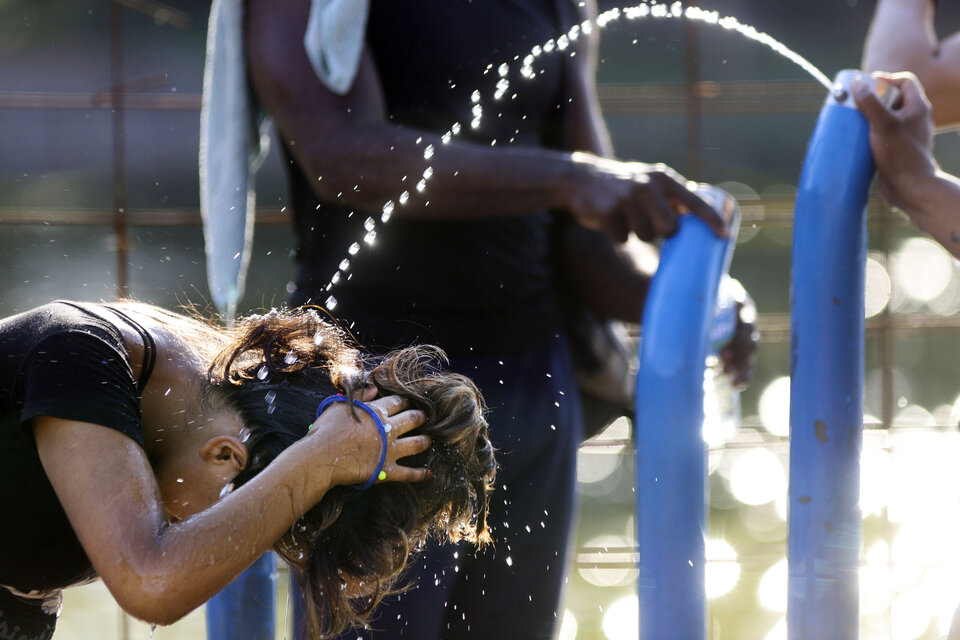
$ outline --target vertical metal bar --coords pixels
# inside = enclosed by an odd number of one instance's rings
[[[275,637],[276,615],[276,555],[268,551],[248,569],[207,603],[205,613],[208,640],[271,640]]]
[[[729,260],[728,250],[735,241],[735,233],[728,239],[720,239],[700,220],[692,216],[681,216],[677,233],[663,244],[659,266],[648,293],[643,318],[636,398],[635,431],[636,435],[637,539],[639,554],[639,637],[644,640],[701,639],[706,636],[705,558],[707,451],[703,435],[704,372],[719,283]],[[734,229],[739,220],[734,200],[728,198],[725,204],[710,202],[728,214]]]
[[[129,237],[127,232],[126,211],[124,104],[123,100],[124,86],[123,33],[122,25],[123,17],[123,6],[115,0],[110,0],[110,16],[109,20],[110,42],[110,55],[113,175],[113,203],[114,207],[113,228],[116,250],[115,296],[121,298],[127,295],[128,289]]]
[[[849,97],[849,82],[857,72],[841,71],[836,80],[846,90],[834,91],[823,107],[807,151],[796,200],[792,262],[791,335],[790,472],[788,543],[789,584],[788,633],[791,640],[855,640],[859,635],[858,573],[861,533],[859,502],[860,456],[862,437],[865,260],[866,256],[866,202],[874,167],[869,145],[867,123]]]
[[[696,181],[701,180],[701,167],[702,125],[701,121],[702,111],[701,105],[702,97],[699,90],[700,72],[700,55],[699,24],[692,20],[684,20],[685,46],[684,64],[685,68],[686,118],[685,124],[686,142],[686,166],[683,172],[688,179]],[[697,6],[697,0],[688,1],[687,6]]]

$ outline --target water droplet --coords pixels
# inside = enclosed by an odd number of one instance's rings
[[[270,415],[275,412],[276,408],[276,404],[268,404],[266,408],[266,412],[269,416]]]
[[[508,556],[506,559],[506,562],[507,566],[512,566],[513,564],[513,562],[512,557]]]
[[[268,366],[262,365],[257,373],[257,378],[261,381],[266,379],[269,374]]]
[[[422,175],[424,179],[428,180],[433,176],[434,172],[434,171],[433,167],[427,167],[424,171]]]
[[[398,202],[402,205],[406,204],[408,201],[410,197],[410,195],[408,191],[403,191],[400,195],[398,199]]]
[[[429,160],[434,156],[435,150],[434,146],[431,144],[425,148],[423,155],[424,159]]]
[[[355,242],[349,246],[348,252],[350,255],[354,255],[360,250],[360,246],[359,243]]]
[[[471,101],[474,103],[478,103],[480,100],[480,94],[479,90],[474,90],[471,95]]]
[[[176,478],[176,482],[182,484],[184,481],[185,480],[181,477],[177,477],[179,478]]]
[[[327,309],[331,311],[336,308],[337,302],[335,297],[331,295],[327,299],[325,304]]]
[[[292,351],[288,352],[284,358],[284,362],[288,365],[292,365],[296,363],[298,357],[295,351],[291,350]]]
[[[422,192],[425,190],[426,186],[426,181],[422,179],[417,183],[416,188],[417,192]]]
[[[342,272],[339,271],[335,272],[331,279],[331,285],[333,284],[337,284],[341,279],[341,273]]]
[[[507,75],[509,71],[509,67],[506,63],[502,63],[498,68],[498,72],[501,77],[505,77]]]
[[[443,134],[441,138],[441,142],[444,144],[449,144],[452,138],[452,133],[448,131],[448,132]]]
[[[461,130],[461,126],[459,123],[456,123],[451,127],[451,131],[453,135],[459,135],[459,134]]]
[[[165,397],[169,395],[171,391],[171,388],[169,388],[165,391],[164,395]]]
[[[348,270],[350,266],[350,260],[345,258],[339,263],[339,267],[340,271],[344,271],[344,272]]]
[[[322,331],[319,331],[315,333],[313,340],[315,344],[319,346],[320,345],[324,342],[324,336]]]
[[[277,395],[275,390],[269,390],[265,395],[265,399],[266,403],[271,404],[275,401]]]
[[[384,204],[382,208],[381,220],[384,222],[387,222],[393,214],[395,206],[394,202],[391,200]],[[404,202],[401,195],[401,205]],[[368,228],[369,231],[372,227]]]
[[[364,227],[368,232],[374,229],[376,225],[376,221],[372,217],[368,217],[364,222]]]
[[[366,233],[363,240],[367,244],[372,244],[376,238],[377,235],[375,230],[371,230]]]

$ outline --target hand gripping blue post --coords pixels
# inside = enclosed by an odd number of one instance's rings
[[[845,69],[837,75],[835,88],[822,109],[807,151],[796,199],[792,257],[790,451],[788,554],[789,575],[788,636],[791,640],[854,640],[859,636],[858,575],[861,539],[861,516],[859,508],[860,453],[862,440],[863,400],[864,303],[867,193],[875,170],[869,145],[869,124],[851,101],[849,83],[859,72]]]
[[[727,217],[732,231],[728,239],[719,238],[705,223],[691,215],[681,216],[677,233],[663,243],[659,266],[651,284],[644,309],[637,381],[635,422],[637,467],[637,537],[639,553],[639,637],[645,640],[701,639],[706,637],[705,558],[707,451],[703,435],[704,411],[704,373],[720,279],[728,267],[739,224],[739,211],[734,200],[719,189],[705,185],[696,192]]]

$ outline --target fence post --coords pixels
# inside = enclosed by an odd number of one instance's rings
[[[866,254],[866,203],[874,167],[869,145],[867,122],[852,101],[848,84],[858,72],[845,69],[837,75],[837,86],[823,106],[807,151],[796,199],[792,258],[790,452],[788,555],[789,572],[788,633],[790,640],[856,640],[859,632],[858,572],[861,541],[861,516],[859,506],[860,455],[862,439],[865,262]]]
[[[649,290],[643,315],[636,397],[635,430],[636,438],[637,536],[639,555],[638,593],[640,638],[644,640],[668,640],[678,638],[693,640],[706,637],[705,557],[707,452],[703,434],[704,372],[720,279],[727,269],[740,217],[734,199],[714,187],[704,186],[700,190],[715,207],[727,215],[732,231],[730,239],[718,238],[703,221],[689,215],[680,217],[678,232],[663,243],[658,269]]]

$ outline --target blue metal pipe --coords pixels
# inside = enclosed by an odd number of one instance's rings
[[[843,70],[837,77],[837,87],[823,107],[808,148],[796,198],[792,260],[791,339],[790,468],[788,554],[789,574],[788,633],[790,640],[854,640],[859,636],[858,573],[861,537],[861,516],[859,508],[860,455],[862,439],[865,257],[866,253],[866,203],[874,168],[868,137],[868,123],[849,98],[849,82],[857,72]]]
[[[635,424],[637,468],[637,534],[639,553],[639,637],[646,640],[698,639],[706,636],[705,558],[707,451],[703,436],[704,373],[719,282],[728,265],[739,214],[733,199],[715,189],[708,193],[725,195],[724,202],[710,201],[732,218],[733,236],[728,240],[719,238],[700,220],[692,216],[681,216],[677,233],[663,243],[658,270],[651,284],[644,309],[637,381]]]
[[[276,633],[275,593],[276,581],[276,555],[269,551],[206,604],[205,612],[208,640],[273,640]]]

